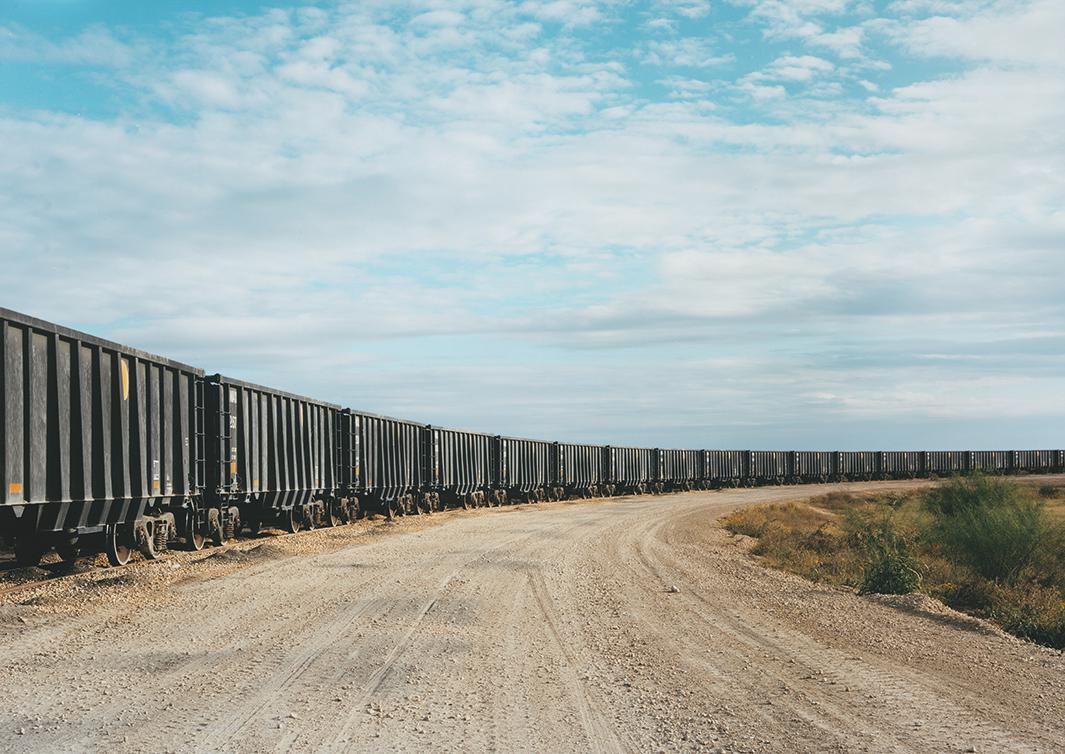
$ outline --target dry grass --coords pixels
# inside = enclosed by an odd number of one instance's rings
[[[994,621],[1013,634],[1051,646],[1065,649],[1065,489],[1047,490],[1038,482],[975,479],[946,481],[940,490],[888,495],[857,495],[835,492],[801,503],[779,504],[739,510],[721,520],[728,531],[757,538],[753,552],[770,565],[814,580],[870,591],[870,574],[883,573],[883,565],[905,564],[895,571],[917,571],[907,588],[917,587],[954,608]],[[941,511],[944,494],[973,501],[973,509],[949,517]],[[1023,557],[999,550],[1018,547],[1018,540],[1024,544]],[[885,552],[884,541],[892,543]]]

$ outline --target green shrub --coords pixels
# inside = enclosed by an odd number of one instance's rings
[[[990,617],[1012,634],[1042,644],[1060,649],[1065,648],[1065,600],[1060,592],[1028,584],[1015,587],[1005,587],[1000,590],[998,599],[990,612]]]
[[[1034,564],[1050,539],[1051,528],[1043,507],[1039,501],[1021,498],[1008,503],[966,509],[953,516],[939,521],[931,535],[956,559],[966,564],[986,579],[1013,583]]]
[[[972,509],[1010,505],[1024,497],[1024,492],[1019,486],[1002,477],[989,476],[979,473],[966,476],[956,476],[928,493],[926,497],[926,507],[937,516],[954,517]]]
[[[1057,496],[1057,488],[1052,485],[1046,484],[1040,486],[1038,492],[1040,497],[1047,498],[1053,498]]]
[[[908,594],[919,590],[921,586],[921,578],[918,561],[910,555],[896,552],[883,555],[866,563],[860,590],[860,594]]]
[[[852,511],[847,516],[845,527],[850,544],[864,554],[863,576],[859,589],[860,593],[897,594],[907,594],[920,589],[922,565],[914,554],[911,539],[899,532],[891,513],[860,511]]]

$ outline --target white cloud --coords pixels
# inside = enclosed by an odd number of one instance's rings
[[[719,54],[708,41],[691,36],[674,40],[653,40],[647,44],[643,57],[644,62],[655,65],[703,68],[718,66],[732,62],[735,58],[731,53]]]
[[[1023,63],[1060,68],[1065,67],[1065,57],[1062,53],[1063,37],[1065,30],[1065,4],[1054,0],[1035,0],[1031,2],[1013,2],[980,6],[958,17],[939,15],[900,23],[893,28],[893,37],[912,51],[922,55],[952,57],[1008,63]]]
[[[975,12],[888,36],[908,52],[965,57],[953,74],[898,84],[814,47],[835,33],[839,56],[868,43],[872,31],[844,34],[823,20],[856,9],[845,3],[759,3],[750,12],[780,37],[786,19],[817,28],[752,75],[741,70],[720,38],[647,39],[634,49],[673,99],[650,100],[629,49],[605,50],[557,27],[613,21],[608,5],[470,3],[457,9],[413,4],[396,23],[386,2],[202,21],[158,50],[132,37],[98,59],[116,63],[111,82],[133,92],[131,111],[108,119],[7,109],[0,121],[0,246],[11,305],[217,368],[253,370],[249,376],[369,408],[514,432],[651,442],[739,442],[746,431],[811,439],[827,415],[835,422],[982,415],[1028,417],[1062,386],[1065,165],[1065,81],[1036,30],[1028,53],[1016,42],[1036,12],[1047,26],[1061,25],[1043,3]],[[0,54],[40,62],[78,59],[43,40],[8,42]],[[1010,38],[991,56],[965,41],[970,29],[977,39],[991,17]],[[841,80],[875,93],[848,100],[838,95]],[[732,106],[734,86],[762,99]],[[641,396],[618,415],[619,396]]]
[[[762,74],[765,79],[800,82],[806,82],[816,77],[830,73],[835,70],[835,66],[829,61],[809,55],[801,56],[784,56],[776,59]]]
[[[128,66],[140,54],[144,53],[144,49],[138,50],[134,46],[115,37],[110,30],[101,26],[92,26],[77,34],[59,41],[49,40],[22,27],[0,25],[0,60],[19,62],[64,65],[79,65],[115,68]]]
[[[706,16],[710,13],[713,4],[707,0],[658,0],[655,4],[656,9],[662,12],[673,14],[689,19],[700,19]]]

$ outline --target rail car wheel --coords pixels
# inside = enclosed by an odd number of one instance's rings
[[[185,530],[185,549],[192,551],[200,551],[206,546],[206,537],[198,523],[196,512],[191,510],[186,513]]]
[[[222,518],[221,511],[215,508],[208,510],[207,528],[212,542],[215,546],[222,546],[225,542],[225,532]]]
[[[105,553],[111,566],[123,566],[129,563],[133,553],[132,538],[124,527],[113,526],[108,528],[105,534]]]
[[[155,527],[160,525],[157,523],[152,524],[142,524],[139,529],[137,538],[138,542],[138,548],[145,558],[149,560],[156,560],[159,556],[160,552],[156,545]]]
[[[284,512],[284,529],[290,533],[298,533],[302,527],[298,509],[294,506]]]
[[[44,553],[43,549],[36,538],[28,537],[17,537],[15,544],[15,553],[17,566],[25,568],[37,566],[40,562]]]
[[[323,519],[323,527],[335,527],[341,524],[341,517],[337,503],[330,501],[324,502]]]

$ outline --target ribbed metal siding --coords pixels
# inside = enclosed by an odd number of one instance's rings
[[[992,473],[1004,471],[1009,469],[1010,457],[1009,451],[969,451],[968,469],[973,470],[979,470]]]
[[[837,458],[838,466],[837,473],[843,476],[853,477],[870,476],[877,472],[877,453],[869,451],[846,451],[838,453]]]
[[[701,451],[689,450],[665,449],[659,451],[660,455],[660,481],[671,482],[685,482],[698,480],[702,474],[700,459]]]
[[[962,472],[966,470],[966,453],[962,451],[924,451],[924,471],[938,474]]]
[[[801,478],[826,478],[832,474],[832,452],[820,451],[794,451],[791,471],[794,476]]]
[[[500,451],[500,472],[503,483],[507,488],[527,493],[534,490],[543,488],[554,482],[554,476],[552,472],[552,443],[544,441],[499,437]]]
[[[39,530],[50,531],[132,521],[148,509],[196,493],[199,485],[195,455],[196,387],[203,371],[0,308],[0,425],[4,429],[0,454],[0,498],[5,506],[33,504]]]
[[[736,480],[745,477],[745,461],[746,451],[722,450],[711,450],[707,452],[709,465],[706,475],[711,481],[721,481]]]
[[[268,508],[286,509],[335,492],[338,487],[336,422],[340,407],[215,374],[207,380],[207,443],[208,495],[221,501],[236,502],[253,499]]]
[[[562,443],[557,443],[557,454],[558,482],[563,485],[580,487],[600,484],[603,480],[603,446]]]
[[[1020,470],[1025,470],[1034,472],[1047,471],[1055,467],[1057,459],[1057,452],[1050,450],[1019,450],[1014,452],[1014,468]]]
[[[921,472],[921,451],[882,451],[880,455],[880,466],[879,471],[884,474],[904,476],[917,474]]]
[[[368,493],[377,495],[383,500],[390,500],[422,489],[427,484],[427,458],[423,458],[425,447],[426,426],[413,422],[368,414],[359,414],[361,435],[363,488]]]
[[[755,479],[769,479],[782,478],[787,475],[787,451],[750,451],[750,468],[749,475]]]
[[[605,450],[605,456],[607,460],[607,482],[622,485],[634,485],[647,483],[652,477],[654,466],[654,450],[647,448],[624,447],[608,446]]]
[[[462,494],[494,487],[497,481],[492,462],[491,447],[492,438],[488,435],[465,431],[431,427],[430,431],[432,440],[432,484],[436,488]]]

